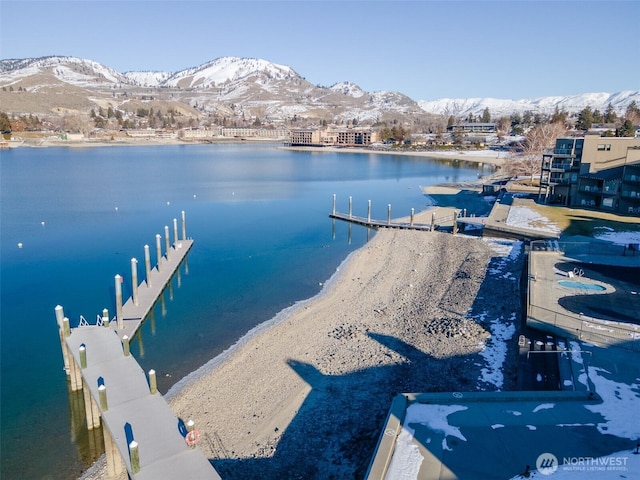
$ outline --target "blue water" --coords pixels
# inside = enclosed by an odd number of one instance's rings
[[[54,314],[55,305],[61,304],[74,326],[82,315],[92,322],[104,307],[114,312],[114,274],[130,277],[130,258],[143,259],[145,243],[155,257],[155,235],[186,211],[187,234],[196,241],[185,263],[131,347],[143,370],[154,368],[159,374],[159,388],[164,393],[174,383],[236,342],[245,332],[299,300],[315,295],[348,253],[367,242],[367,229],[329,220],[333,194],[337,194],[339,212],[348,210],[348,196],[353,196],[354,214],[365,216],[369,198],[374,218],[385,219],[389,202],[394,216],[408,216],[411,208],[422,211],[427,203],[418,186],[477,178],[478,170],[474,165],[378,154],[280,151],[275,145],[205,145],[191,146],[17,149],[0,152],[1,220],[0,346],[1,358],[1,479],[74,479],[93,462],[100,449],[74,412],[81,401],[77,394],[69,396]]]
[[[590,284],[577,281],[565,280],[561,280],[563,281],[558,281],[558,284],[565,287],[575,289],[597,291],[604,291],[607,289],[601,285],[595,284]]]

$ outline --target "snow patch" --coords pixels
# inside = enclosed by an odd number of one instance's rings
[[[420,424],[439,434],[443,434],[442,446],[443,450],[452,450],[446,442],[447,436],[451,436],[466,441],[459,428],[449,424],[448,416],[459,411],[467,410],[467,406],[453,405],[412,404],[407,409],[401,432],[396,441],[394,453],[385,477],[388,480],[402,480],[417,479],[421,464],[424,458],[420,453],[418,446],[413,443],[415,431],[412,425]]]
[[[553,233],[560,233],[561,231],[558,226],[547,218],[535,211],[527,207],[519,206],[513,206],[509,209],[509,213],[506,220],[506,224],[514,227],[538,230]]]

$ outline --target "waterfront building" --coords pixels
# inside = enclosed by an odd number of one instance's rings
[[[545,203],[553,203],[569,206],[575,206],[619,213],[636,215],[640,214],[640,139],[629,137],[612,137],[586,136],[578,138],[558,138],[553,153],[543,154],[539,192],[539,196],[544,198]]]

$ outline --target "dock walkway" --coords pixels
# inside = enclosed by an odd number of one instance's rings
[[[335,212],[330,214],[330,218],[338,219],[374,229],[383,228],[403,229],[420,230],[430,231],[433,228],[431,224],[414,223],[410,222],[386,221],[378,220]]]
[[[168,257],[166,255],[160,258],[159,265],[153,268],[150,272],[149,279],[142,281],[138,287],[138,293],[137,306],[132,295],[125,303],[122,308],[122,318],[123,328],[119,328],[117,320],[110,323],[111,328],[115,329],[122,339],[126,334],[131,340],[155,304],[164,289],[171,279],[193,245],[193,240],[186,239],[178,242],[171,248]]]
[[[166,254],[162,255],[159,237],[157,243],[158,264],[151,269],[147,246],[145,250],[146,280],[137,284],[137,261],[132,258],[132,271],[133,295],[122,306],[121,283],[123,278],[116,274],[116,317],[110,321],[106,309],[93,326],[82,320],[78,327],[71,329],[61,306],[56,306],[56,317],[59,325],[61,343],[67,374],[70,378],[72,391],[83,390],[87,427],[90,431],[102,424],[107,462],[107,473],[110,478],[116,477],[126,470],[131,478],[138,480],[186,478],[220,480],[219,476],[206,457],[196,445],[199,435],[192,422],[185,423],[175,415],[157,389],[155,371],[144,372],[129,352],[129,339],[133,337],[182,263],[194,243],[186,237],[183,212],[182,240],[178,240],[174,219],[175,242],[171,246],[166,232]]]

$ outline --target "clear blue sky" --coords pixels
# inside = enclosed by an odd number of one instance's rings
[[[56,1],[0,0],[0,59],[66,55],[94,60],[122,72],[133,70],[179,71],[224,56],[260,58],[290,67],[314,84],[329,86],[340,81],[353,81],[366,91],[391,90],[403,92],[415,100],[480,97],[521,98],[640,89],[640,1],[417,1],[273,1],[162,0],[152,1],[123,0],[117,1],[79,0]]]

